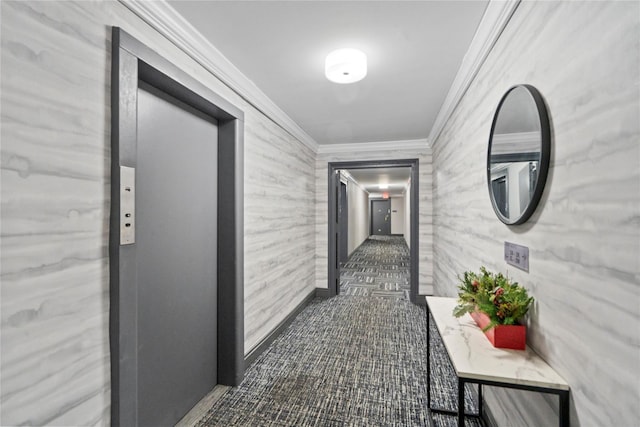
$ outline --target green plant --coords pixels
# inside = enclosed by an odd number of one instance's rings
[[[481,266],[479,274],[471,271],[464,272],[463,277],[457,276],[460,281],[458,288],[458,304],[454,309],[453,313],[456,318],[477,310],[485,313],[490,319],[490,323],[484,330],[488,330],[498,325],[515,325],[527,312],[534,299],[528,296],[527,290],[501,273],[493,273]]]

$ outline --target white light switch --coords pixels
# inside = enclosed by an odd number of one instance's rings
[[[126,245],[135,243],[135,169],[130,167],[120,166],[120,245]]]

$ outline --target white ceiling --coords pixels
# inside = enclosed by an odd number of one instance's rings
[[[357,169],[348,169],[347,171],[353,179],[372,195],[380,194],[387,191],[390,195],[399,195],[403,194],[409,179],[411,170],[409,167],[396,167],[394,168],[379,168]],[[388,189],[380,189],[379,184],[388,184]]]
[[[462,1],[208,1],[174,0],[168,2],[319,144],[353,143],[421,139],[427,138],[485,10],[488,0]],[[327,81],[324,76],[324,58],[330,51],[343,47],[354,47],[362,50],[368,55],[369,69],[367,77],[360,82],[349,85],[340,85]]]

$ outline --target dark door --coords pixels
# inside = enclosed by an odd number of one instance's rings
[[[217,152],[218,130],[216,120],[199,112],[158,90],[141,83],[138,92],[138,126],[136,184],[137,244],[138,380],[138,424],[142,426],[158,426],[173,425],[217,384]]]
[[[339,227],[339,251],[339,261],[342,263],[346,262],[348,258],[348,214],[347,191],[347,185],[341,182],[340,184],[338,217]]]
[[[501,213],[508,218],[509,216],[509,203],[507,191],[507,180],[505,175],[501,177],[497,178],[492,181],[492,189],[496,205]]]
[[[373,200],[372,203],[371,217],[372,231],[372,235],[391,235],[390,216],[391,211],[390,206],[390,198],[385,200]]]

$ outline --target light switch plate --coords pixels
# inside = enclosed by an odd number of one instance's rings
[[[120,166],[120,245],[126,245],[135,243],[135,169],[130,167]]]
[[[529,272],[529,247],[519,245],[505,241],[504,246],[504,258],[507,263],[527,272]]]

